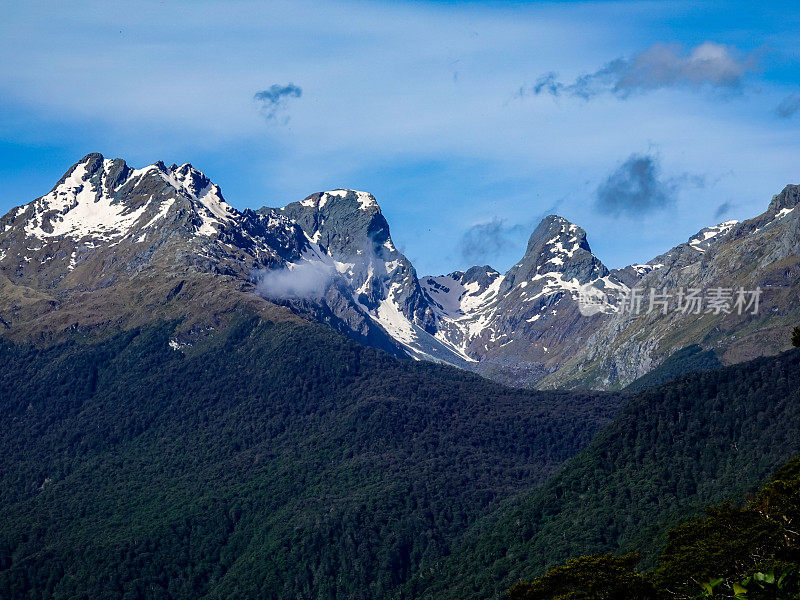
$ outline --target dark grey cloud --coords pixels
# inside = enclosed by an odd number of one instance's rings
[[[706,175],[687,173],[683,173],[683,174],[673,177],[668,180],[669,184],[676,188],[688,187],[697,188],[705,188],[708,183]],[[713,184],[720,180],[718,179],[712,182]]]
[[[707,41],[686,52],[679,44],[656,44],[630,58],[619,58],[607,64],[596,72],[580,76],[573,83],[565,83],[559,80],[557,74],[553,72],[542,75],[533,86],[524,87],[519,90],[519,96],[547,94],[555,97],[562,96],[578,97],[588,100],[607,92],[624,99],[634,93],[666,88],[687,88],[697,90],[704,88],[732,90],[740,88],[745,75],[756,68],[756,59],[751,55],[741,55],[734,49],[728,46]]]
[[[795,115],[800,109],[800,94],[794,93],[785,97],[776,108],[776,113],[779,117],[787,119]]]
[[[462,236],[459,243],[459,250],[465,260],[474,264],[488,262],[507,249],[515,243],[515,236],[525,232],[525,227],[519,224],[510,226],[506,225],[505,220],[495,218],[488,222],[477,224],[469,228]]]
[[[725,201],[719,205],[715,212],[715,219],[719,219],[728,213],[733,208],[734,204],[730,201]]]
[[[665,208],[674,203],[676,191],[679,185],[678,181],[662,179],[657,158],[653,156],[634,153],[612,172],[596,191],[596,207],[600,212],[614,216],[627,215],[642,215]]]
[[[302,88],[291,83],[287,85],[273,85],[269,88],[261,91],[254,94],[254,100],[261,104],[261,111],[265,118],[269,120],[276,119],[281,111],[286,108],[286,103],[289,98],[298,98],[302,96]]]

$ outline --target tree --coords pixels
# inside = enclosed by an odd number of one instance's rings
[[[530,583],[520,582],[509,590],[508,600],[685,600],[709,597],[730,600],[800,600],[800,469],[800,457],[795,457],[778,470],[767,484],[743,507],[730,502],[708,508],[705,516],[684,523],[671,530],[655,571],[643,574],[634,571],[639,558],[636,553],[619,556],[609,554],[585,556],[571,560]]]
[[[580,557],[569,561],[563,566],[557,567],[531,583],[520,582],[510,589],[508,596],[509,600],[650,600],[657,597],[655,589],[643,576],[634,570],[639,558],[638,554],[629,554],[622,556],[606,554]]]

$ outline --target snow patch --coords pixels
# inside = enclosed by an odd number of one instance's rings
[[[690,239],[688,243],[690,247],[699,252],[704,253],[708,250],[714,240],[728,232],[733,227],[739,222],[735,220],[720,223],[720,224],[703,229]]]
[[[34,201],[34,216],[26,223],[24,228],[26,235],[41,238],[66,236],[78,239],[90,235],[106,240],[125,233],[140,217],[146,209],[146,204],[134,211],[104,194],[88,178],[88,173],[85,164],[78,164],[66,180],[46,196]],[[48,219],[53,230],[49,232],[44,230],[44,214],[55,212]]]
[[[157,214],[146,224],[143,227],[143,229],[148,229],[157,221],[164,218],[167,214],[169,210],[175,203],[175,199],[171,198],[163,202],[162,203]],[[143,239],[144,235],[143,233],[139,241]]]
[[[631,267],[636,273],[638,277],[642,277],[647,274],[664,266],[663,264],[632,264]]]
[[[374,208],[379,208],[377,202],[372,194],[366,192],[346,189],[337,189],[326,192],[324,194],[330,196],[345,197],[349,193],[354,193],[359,204],[359,209],[365,211]]]

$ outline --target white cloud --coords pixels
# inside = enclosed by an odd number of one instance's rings
[[[696,90],[707,88],[731,90],[740,88],[746,75],[756,69],[757,61],[753,55],[743,55],[734,48],[711,41],[707,41],[685,52],[678,43],[657,43],[630,58],[617,58],[595,72],[579,76],[574,82],[566,84],[558,80],[555,73],[551,72],[539,78],[536,84],[528,88],[522,87],[518,93],[522,96],[531,93],[537,95],[545,93],[554,96],[564,95],[578,97],[588,100],[604,93],[611,93],[620,98],[626,98],[634,93],[666,88],[687,88]]]

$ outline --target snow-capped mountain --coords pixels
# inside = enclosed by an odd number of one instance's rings
[[[352,279],[353,287],[365,296],[359,304],[414,357],[442,359],[512,385],[616,387],[631,381],[659,365],[677,349],[696,344],[715,351],[723,363],[776,352],[787,347],[785,331],[800,303],[796,298],[779,299],[794,283],[786,273],[776,284],[766,282],[768,272],[780,263],[797,264],[797,238],[785,237],[796,202],[796,189],[792,185],[775,198],[766,214],[741,224],[731,221],[703,229],[682,244],[647,262],[609,271],[591,250],[584,230],[556,215],[545,218],[533,232],[523,258],[504,275],[485,265],[441,276],[417,277],[410,263],[396,251],[388,233],[388,226],[373,196],[360,192],[341,190],[313,195],[280,211],[295,220],[325,252],[346,264],[359,263],[352,256],[368,256],[370,267]],[[754,289],[764,284],[762,315],[737,315],[704,313],[696,317],[682,313],[626,315],[618,301],[635,288],[643,292],[697,286],[704,290],[719,286]],[[580,295],[588,289],[598,291],[605,300],[596,311],[582,310]],[[375,309],[383,303],[396,307],[390,319]],[[753,328],[756,317],[762,322],[754,333],[737,333]],[[743,236],[747,241],[747,250],[734,241]],[[776,240],[771,228],[781,232],[780,240]],[[752,262],[760,254],[769,258]]]
[[[610,271],[591,251],[585,230],[559,216],[548,216],[536,228],[520,261],[503,274],[487,266],[475,266],[463,272],[418,278],[414,267],[396,247],[377,200],[368,192],[340,189],[317,193],[285,207],[238,211],[226,202],[219,187],[189,164],[168,167],[159,162],[141,169],[91,153],[69,170],[49,193],[0,217],[0,331],[45,333],[59,328],[114,323],[136,323],[147,318],[184,318],[186,339],[174,342],[180,348],[222,318],[233,318],[243,304],[271,314],[287,308],[305,318],[318,319],[362,343],[418,359],[445,361],[512,385],[554,387],[620,387],[661,364],[676,350],[697,344],[727,363],[778,352],[788,345],[785,329],[800,320],[800,210],[800,186],[789,186],[776,196],[765,213],[742,223],[731,221],[703,229],[684,243],[647,262]],[[659,311],[631,314],[622,309],[620,298],[651,289],[670,296],[682,288],[714,289],[762,289],[760,313]],[[180,299],[189,309],[175,312],[167,308]],[[594,299],[587,309],[587,293]]]
[[[396,248],[391,238],[388,225],[375,198],[366,192],[339,189],[312,195],[302,201],[290,204],[278,211],[302,227],[311,241],[319,245],[326,254],[345,264],[350,283],[355,288],[359,303],[371,310],[386,314],[385,322],[389,322],[388,314],[399,311],[410,323],[416,323],[424,328],[429,325],[431,316],[419,285],[414,267]]]
[[[110,284],[120,277],[162,262],[219,273],[246,275],[255,269],[268,268],[298,260],[313,250],[302,230],[288,218],[277,213],[240,212],[228,205],[219,188],[189,164],[167,167],[160,162],[141,169],[132,169],[124,161],[104,159],[100,154],[90,154],[71,168],[48,194],[12,210],[0,219],[1,266],[15,281],[29,283],[46,288],[69,287],[95,288]]]
[[[368,318],[398,342],[407,354],[415,358],[444,361],[460,366],[471,359],[462,355],[445,340],[435,337],[435,319],[432,308],[419,283],[415,269],[405,256],[397,250],[391,238],[389,227],[375,198],[366,192],[340,189],[315,194],[276,211],[299,225],[313,244],[336,265],[338,277],[347,285],[342,289],[345,298],[335,304],[340,307],[338,317],[347,320],[357,313]],[[264,208],[258,212],[269,213],[276,209]]]
[[[489,267],[473,267],[465,273],[454,273],[448,276],[423,278],[423,286],[429,298],[434,301],[437,317],[437,335],[459,349],[461,353],[478,362],[473,368],[477,371],[511,384],[529,385],[558,368],[560,358],[569,346],[581,343],[594,328],[596,319],[581,317],[578,302],[582,287],[591,285],[601,289],[627,289],[592,253],[583,230],[563,218],[553,215],[544,219],[530,237],[525,256],[503,276]]]

